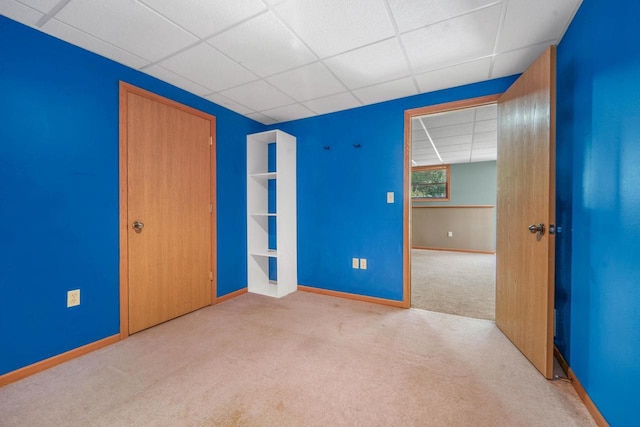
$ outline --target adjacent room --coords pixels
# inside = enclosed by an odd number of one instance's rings
[[[563,0],[187,0],[0,0],[0,421],[0,426],[171,425],[635,425],[640,415],[634,396],[640,377],[640,313],[637,309],[640,248],[640,143],[640,57],[636,44],[640,5],[635,1]]]

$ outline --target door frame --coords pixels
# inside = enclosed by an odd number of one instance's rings
[[[212,211],[210,216],[211,242],[211,270],[214,274],[211,279],[211,304],[215,304],[217,300],[216,259],[216,173],[216,118],[212,115],[124,82],[120,80],[119,85],[119,250],[120,254],[119,260],[120,339],[128,338],[129,334],[129,298],[128,219],[128,135],[127,131],[128,111],[127,97],[129,93],[138,95],[165,105],[202,118],[210,122],[211,147],[210,152],[210,198],[212,206]]]
[[[497,104],[499,98],[502,93],[461,100],[405,110],[404,115],[404,177],[403,192],[404,196],[403,217],[403,296],[402,307],[407,308],[411,308],[411,229],[410,225],[411,217],[411,173],[412,165],[411,161],[412,145],[411,141],[412,137],[411,122],[414,117],[419,116],[476,107],[493,104]]]

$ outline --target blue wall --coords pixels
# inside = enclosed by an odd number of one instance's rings
[[[0,375],[24,366],[119,332],[118,267],[118,83],[122,80],[215,115],[217,119],[218,294],[222,295],[246,286],[246,179],[243,166],[246,156],[245,134],[263,129],[262,125],[153,78],[48,36],[0,16],[0,245]],[[66,309],[66,290],[81,288],[81,306]]]
[[[640,3],[633,1],[606,2],[593,0],[585,0],[558,49],[558,112],[557,131],[559,181],[558,190],[559,215],[572,218],[571,248],[572,254],[571,272],[563,277],[562,290],[570,302],[570,311],[561,318],[558,340],[564,342],[564,351],[573,370],[600,411],[612,426],[637,425],[640,414],[637,391],[640,380],[640,206],[640,52],[638,46],[638,31]]]
[[[515,80],[514,76],[471,85],[429,93],[273,126],[297,136],[298,235],[298,277],[301,285],[401,301],[403,297],[402,275],[403,271],[402,249],[403,225],[403,143],[404,110],[502,92]],[[352,257],[368,259],[368,270],[351,269]],[[395,192],[395,204],[386,204],[386,194],[389,190]],[[353,148],[354,144],[360,144],[362,148]]]

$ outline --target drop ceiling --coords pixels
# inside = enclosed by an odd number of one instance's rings
[[[490,105],[416,117],[412,119],[412,162],[414,166],[425,166],[445,164],[478,162],[496,160],[497,156],[497,104]]]
[[[549,45],[559,42],[582,0],[181,0],[0,0],[0,14],[160,79],[265,124],[294,120],[441,89],[521,73]]]

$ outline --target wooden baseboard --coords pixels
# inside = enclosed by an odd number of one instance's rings
[[[382,298],[372,297],[349,293],[329,290],[306,286],[298,285],[298,290],[301,291],[336,297],[353,300],[378,304],[401,308],[405,308],[402,301],[391,300]]]
[[[556,346],[554,346],[554,354],[565,372],[571,381],[577,394],[583,402],[596,423],[600,427],[609,427],[608,423],[597,407],[591,399],[571,368],[568,364],[564,357]]]
[[[120,341],[120,335],[117,334],[112,336],[99,340],[38,362],[0,376],[0,387],[22,379],[55,366],[71,360],[94,351]]]
[[[470,253],[493,254],[497,253],[496,252],[495,250],[493,251],[478,250],[466,249],[444,248],[431,247],[417,246],[413,246],[410,248],[414,249],[425,250],[444,251],[461,252]]]
[[[218,304],[224,302],[241,295],[247,293],[247,288],[243,288],[236,291],[232,292],[229,293],[217,298],[214,304]]]

